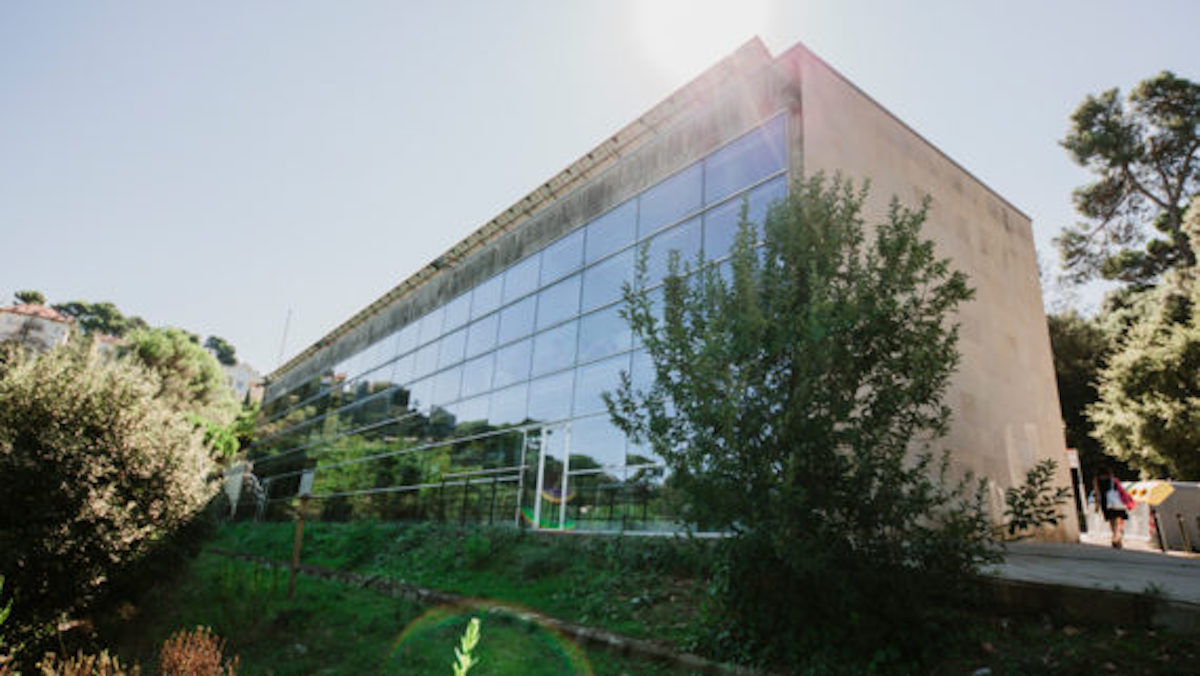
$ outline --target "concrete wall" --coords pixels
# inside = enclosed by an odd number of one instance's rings
[[[993,514],[1003,512],[1003,489],[1022,481],[1026,471],[1038,460],[1050,457],[1058,462],[1061,485],[1070,486],[1064,456],[1065,442],[1046,320],[1042,303],[1030,220],[806,50],[797,48],[779,58],[801,74],[803,115],[803,165],[805,172],[839,172],[856,180],[871,179],[868,221],[881,219],[892,196],[915,208],[927,194],[933,199],[924,234],[935,242],[938,251],[966,274],[977,295],[959,311],[961,365],[946,397],[955,417],[945,445],[959,465],[992,479]],[[1077,537],[1077,526],[1071,519],[1056,535],[1063,539]]]

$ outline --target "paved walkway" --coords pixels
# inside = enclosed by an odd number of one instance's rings
[[[1010,545],[1005,562],[994,567],[988,572],[1009,579],[1092,588],[1114,589],[1138,593],[1152,591],[1172,600],[1200,605],[1200,558],[1149,551],[1115,550],[1107,546],[1053,543],[1028,542]]]

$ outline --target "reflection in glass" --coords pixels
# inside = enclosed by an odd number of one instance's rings
[[[580,228],[565,236],[549,246],[543,251],[539,284],[544,285],[550,283],[579,268],[582,264],[584,237],[584,229]]]
[[[575,354],[578,326],[578,322],[573,321],[559,326],[551,330],[540,333],[534,337],[533,360],[533,375],[540,375],[565,368],[575,363]]]
[[[488,395],[485,395],[465,400],[456,406],[456,416],[460,427],[465,423],[481,421],[486,422],[488,418],[489,400]]]
[[[415,359],[413,375],[414,378],[419,378],[433,372],[437,367],[437,359],[439,350],[439,346],[437,342],[432,342],[419,349],[415,354]]]
[[[526,258],[517,264],[509,268],[504,274],[504,282],[503,303],[507,304],[530,293],[537,287],[539,272],[539,265],[540,257],[536,254]]]
[[[679,260],[679,273],[683,272],[686,266],[695,267],[701,244],[700,219],[693,219],[660,233],[650,240],[647,259],[647,271],[646,284],[654,285],[662,281],[668,274],[670,255],[672,251],[678,252]]]
[[[453,300],[445,306],[445,315],[443,329],[445,331],[449,331],[459,327],[466,323],[470,317],[470,308],[471,298],[469,293],[464,293]]]
[[[618,300],[622,294],[622,285],[633,278],[635,255],[635,248],[630,248],[584,271],[583,280],[582,310],[585,311]]]
[[[529,297],[519,302],[509,306],[501,311],[498,336],[498,343],[503,344],[532,333],[534,322],[534,317],[536,305],[536,297]]]
[[[511,387],[493,392],[490,396],[489,422],[494,426],[517,425],[526,421],[528,384],[522,383]]]
[[[491,386],[491,381],[494,369],[495,353],[489,353],[464,364],[462,387],[462,397],[469,397],[487,391]]]
[[[702,178],[702,166],[697,163],[664,180],[641,194],[639,198],[639,236],[643,237],[684,217],[700,208],[701,204]]]
[[[580,320],[579,361],[585,362],[597,359],[629,349],[631,345],[632,333],[627,321],[618,315],[622,304],[616,304],[585,316]]]
[[[503,283],[503,274],[499,274],[472,289],[471,319],[477,319],[494,310],[500,306]]]
[[[581,278],[578,274],[554,284],[538,293],[537,308],[537,329],[540,330],[573,316],[578,313]]]
[[[620,386],[620,375],[622,371],[628,371],[630,367],[629,355],[625,354],[578,368],[578,376],[576,382],[574,408],[574,415],[579,416],[605,411],[606,407],[602,397],[604,392],[612,393]]]
[[[439,307],[427,314],[420,320],[419,337],[419,343],[423,344],[435,339],[441,335],[444,316],[444,307]]]
[[[446,335],[440,340],[438,367],[441,368],[458,362],[463,359],[466,337],[466,329],[462,329]]]
[[[705,173],[704,180],[705,204],[711,204],[764,178],[786,168],[786,140],[784,132],[784,118],[780,116],[729,144],[704,160]]]
[[[626,455],[626,438],[623,432],[613,424],[607,416],[603,415],[574,420],[571,424],[570,453],[569,471],[574,472],[602,467],[620,466],[624,464]]]
[[[465,356],[472,357],[493,348],[496,344],[497,330],[500,314],[494,313],[472,323],[468,328],[468,335]]]
[[[433,401],[435,405],[445,405],[458,399],[462,372],[462,366],[457,366],[452,368],[446,369],[435,376],[435,384]]]
[[[635,241],[637,230],[637,209],[636,200],[630,200],[594,220],[586,226],[586,262],[591,263],[606,255],[631,244]]]
[[[493,386],[499,388],[520,381],[525,380],[529,377],[532,348],[532,341],[527,339],[498,350],[496,354],[496,365]]]
[[[419,326],[417,322],[411,322],[405,326],[396,333],[396,344],[397,354],[404,354],[409,352],[416,347],[417,343]]]
[[[530,383],[529,406],[529,417],[534,420],[545,422],[560,420],[569,416],[571,409],[572,395],[574,379],[574,369],[534,380]]]

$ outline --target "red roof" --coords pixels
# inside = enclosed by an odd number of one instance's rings
[[[15,314],[41,318],[53,321],[68,323],[73,322],[70,318],[48,306],[36,304],[19,304],[12,307],[8,307],[0,308],[0,312],[7,312]]]

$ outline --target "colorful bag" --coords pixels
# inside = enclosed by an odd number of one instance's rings
[[[1120,504],[1123,504],[1126,510],[1133,510],[1136,504],[1134,499],[1126,490],[1117,479],[1113,476],[1113,482]],[[1110,502],[1110,504],[1116,504],[1114,503]]]

